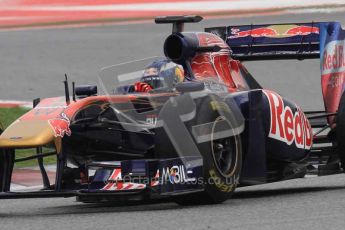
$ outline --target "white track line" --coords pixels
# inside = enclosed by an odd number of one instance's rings
[[[16,105],[19,107],[32,108],[32,102],[30,101],[25,101],[9,100],[0,100],[0,108],[5,107],[7,107],[3,105],[7,105],[11,104]]]

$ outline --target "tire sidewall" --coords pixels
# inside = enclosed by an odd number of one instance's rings
[[[220,172],[216,164],[213,154],[212,144],[212,140],[209,142],[205,142],[198,145],[199,150],[203,158],[203,178],[205,190],[205,193],[212,203],[217,203],[222,202],[231,197],[239,181],[240,174],[242,166],[242,150],[241,137],[239,135],[228,138],[234,138],[236,145],[236,151],[234,151],[236,162],[232,175],[225,176]],[[200,104],[199,109],[197,114],[196,123],[201,124],[209,122],[215,122],[221,117],[221,113],[228,113],[229,108],[219,97],[209,96],[199,102]]]

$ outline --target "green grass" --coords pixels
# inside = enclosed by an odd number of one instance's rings
[[[0,124],[1,122],[3,128],[5,129],[17,119],[25,113],[29,111],[29,109],[23,108],[0,108]],[[30,156],[36,154],[36,149],[17,149],[16,152],[16,159],[25,157]],[[15,164],[16,168],[37,166],[37,159],[33,159],[33,160],[24,161],[16,163]],[[54,164],[56,161],[56,156],[49,156],[44,158],[44,163],[47,164]],[[48,152],[52,151],[52,149],[44,148],[43,147],[43,152]]]
[[[36,149],[17,149],[16,152],[16,159],[26,157],[31,156],[36,154]],[[24,161],[15,163],[15,168],[31,167],[36,166],[37,166],[37,159],[33,159],[33,160]],[[52,155],[53,156],[48,156],[43,158],[44,160],[44,164],[46,165],[51,164],[55,164],[56,162],[56,156]],[[46,152],[51,152],[52,150],[53,149],[43,148],[43,153]]]
[[[29,111],[29,109],[23,108],[0,108],[0,121],[3,127],[5,128],[7,127],[18,118],[22,115],[28,111]]]

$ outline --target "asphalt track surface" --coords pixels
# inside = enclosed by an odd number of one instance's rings
[[[275,229],[344,229],[345,221],[345,175],[334,175],[316,178],[307,178],[238,189],[233,198],[222,204],[190,207],[181,207],[174,203],[142,204],[138,203],[129,206],[117,205],[96,205],[76,203],[74,198],[37,199],[25,200],[0,200],[0,229],[112,229]],[[147,24],[83,28],[55,29],[20,31],[0,31],[0,67],[1,74],[0,99],[28,99],[63,94],[62,82],[64,73],[68,73],[79,83],[93,83],[100,68],[104,66],[154,55],[160,55],[164,37],[170,32],[170,26]],[[323,107],[320,90],[319,62],[315,60],[302,62],[292,61],[266,62],[247,63],[247,67],[264,87],[271,88],[289,97],[306,109],[319,109]],[[256,23],[336,20],[345,25],[344,12],[328,14],[324,13],[242,18],[205,21],[197,25],[188,25],[186,30],[199,30],[206,26],[246,23]]]

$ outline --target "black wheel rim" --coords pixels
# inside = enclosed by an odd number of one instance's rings
[[[225,177],[229,177],[233,175],[235,171],[237,163],[237,157],[238,159],[237,153],[238,153],[236,137],[232,136],[234,137],[228,137],[220,139],[214,139],[212,136],[211,141],[211,143],[212,153],[215,165],[220,173]],[[224,118],[220,117],[214,122],[213,129],[213,133],[216,129],[217,131],[217,126],[219,123],[219,121],[224,121]],[[229,126],[230,128],[230,123]]]

